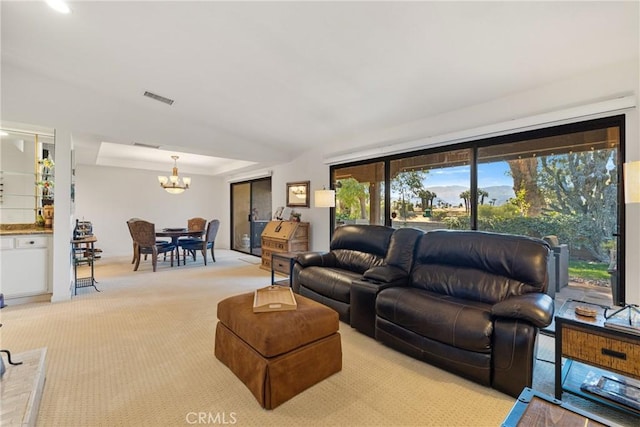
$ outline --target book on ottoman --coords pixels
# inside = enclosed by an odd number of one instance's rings
[[[297,304],[291,288],[279,286],[268,286],[268,287],[257,289],[254,294],[253,313],[279,311],[296,310]]]

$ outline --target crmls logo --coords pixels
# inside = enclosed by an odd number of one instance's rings
[[[189,424],[212,424],[231,425],[236,424],[237,420],[235,412],[228,412],[230,413],[222,412],[190,412],[186,414],[186,422]]]

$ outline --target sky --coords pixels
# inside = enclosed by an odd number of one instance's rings
[[[425,181],[425,187],[446,186],[457,185],[469,187],[470,181],[470,167],[468,166],[460,166],[430,170]],[[513,186],[513,181],[510,175],[508,175],[509,169],[507,162],[502,162],[484,163],[478,165],[478,180],[479,187],[486,187],[504,185]]]

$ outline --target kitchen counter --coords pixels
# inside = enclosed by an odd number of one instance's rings
[[[0,236],[22,235],[41,234],[52,234],[54,229],[50,228],[38,227],[33,224],[2,224],[0,227]]]

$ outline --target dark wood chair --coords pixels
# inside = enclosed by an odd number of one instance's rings
[[[158,254],[161,253],[163,254],[170,253],[171,257],[171,265],[173,268],[175,245],[171,243],[156,243],[155,232],[155,225],[147,221],[136,219],[127,221],[134,244],[134,260],[135,262],[134,271],[137,271],[142,254],[148,254],[152,255],[152,261],[153,271],[156,272]]]
[[[133,239],[133,233],[131,227],[131,222],[142,220],[139,218],[132,218],[126,222],[131,236],[132,237],[133,247],[133,253],[132,262],[130,263],[134,264],[136,262],[137,256],[137,249],[135,239]]]
[[[136,263],[137,255],[136,244],[135,240],[133,240],[133,236],[130,225],[130,222],[142,220],[139,218],[132,218],[126,222],[129,229],[129,231],[133,241],[133,250],[132,264]],[[164,240],[156,240],[156,244],[159,245],[170,244],[171,242]],[[162,259],[166,260],[166,252],[164,252],[164,258]],[[147,259],[147,255],[146,253],[144,258],[145,260]]]
[[[183,250],[183,258],[186,265],[186,251],[190,252],[195,262],[196,259],[196,251],[201,251],[204,258],[204,264],[207,265],[207,249],[210,249],[213,261],[216,262],[214,251],[215,240],[220,224],[220,220],[214,219],[208,223],[204,239],[193,239],[181,243],[180,240],[178,244]]]

